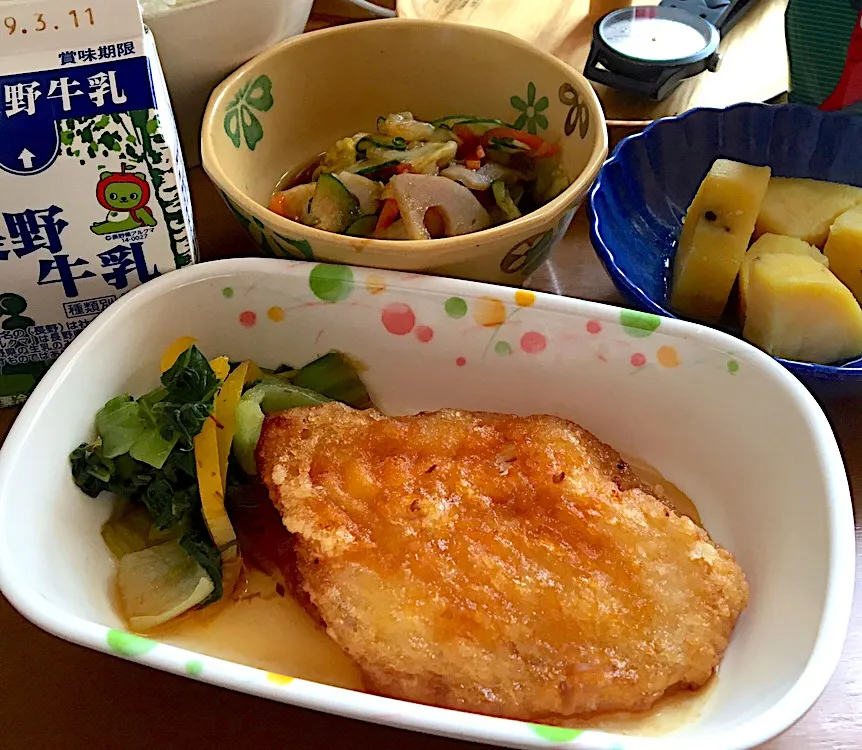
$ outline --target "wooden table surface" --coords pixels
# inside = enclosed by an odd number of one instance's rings
[[[0,681],[4,689],[0,704],[0,748],[76,750],[86,748],[129,750],[159,748],[291,748],[295,750],[354,748],[444,750],[482,746],[401,731],[309,711],[237,693],[160,672],[67,643],[44,633],[26,621],[0,596]],[[857,588],[850,628],[841,663],[822,698],[800,722],[782,736],[762,747],[772,750],[849,750],[862,747],[862,596]],[[585,216],[581,211],[552,259],[531,281],[532,288],[615,304],[621,301],[590,247]],[[223,205],[202,171],[195,169],[189,174],[203,260],[256,254],[255,250]],[[862,494],[862,398],[824,404],[838,437],[848,467],[857,513],[857,540],[862,538],[862,516],[859,505]],[[15,410],[0,410],[0,443],[15,417]],[[862,578],[862,554],[857,554],[857,573]]]
[[[718,71],[691,77],[660,103],[624,93],[599,84],[595,86],[609,122],[648,122],[659,117],[674,115],[695,107],[723,107],[743,101],[767,101],[786,93],[789,81],[784,24],[787,0],[758,0],[721,42],[722,61]],[[508,32],[537,45],[582,72],[592,43],[594,23],[608,11],[631,5],[658,4],[659,0],[545,0],[529,2],[522,0],[397,0],[398,14],[403,17],[436,19],[486,27]]]

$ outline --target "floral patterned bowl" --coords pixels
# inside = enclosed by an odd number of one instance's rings
[[[519,286],[548,256],[585,197],[608,151],[605,121],[596,95],[582,76],[559,60],[509,35],[475,27],[418,20],[396,19],[353,24],[291,38],[253,59],[216,89],[207,108],[202,135],[202,164],[236,216],[266,255],[437,274]],[[285,173],[309,162],[336,140],[363,129],[372,131],[380,114],[407,110],[427,119],[463,112],[502,119],[561,143],[564,166],[573,182],[567,190],[545,206],[515,221],[473,234],[436,240],[406,241],[363,239],[328,233],[281,217],[266,208],[272,192]]]

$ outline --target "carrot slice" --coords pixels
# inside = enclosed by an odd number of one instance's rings
[[[272,211],[282,216],[286,217],[285,210],[283,204],[283,192],[276,192],[271,197],[268,208]]]
[[[400,212],[397,201],[393,198],[387,198],[385,201],[376,225],[376,231],[384,230],[390,226],[398,219]]]

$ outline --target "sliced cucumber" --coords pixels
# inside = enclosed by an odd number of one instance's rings
[[[501,120],[490,118],[482,118],[470,115],[450,115],[432,121],[432,125],[436,127],[442,127],[450,129],[459,124],[485,124],[501,126],[505,126],[508,124]]]
[[[378,217],[374,214],[362,216],[355,221],[346,229],[345,234],[350,236],[361,237],[371,237],[377,225]]]
[[[520,211],[510,195],[504,181],[502,180],[497,180],[492,183],[491,187],[495,201],[506,219],[511,221],[522,216]]]
[[[333,174],[325,173],[320,175],[314,195],[311,202],[310,215],[313,225],[320,229],[328,231],[341,233],[359,217],[359,204],[355,197]]]
[[[366,136],[359,140],[356,145],[356,153],[361,158],[365,158],[367,151],[371,149],[389,149],[399,151],[407,150],[408,144],[404,138],[399,136],[393,137],[376,134],[372,136]]]
[[[348,170],[360,175],[369,175],[388,168],[397,166],[401,162],[397,159],[382,161],[373,161],[361,162],[357,167],[359,168]]]

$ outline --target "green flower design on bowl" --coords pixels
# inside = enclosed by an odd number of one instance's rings
[[[541,113],[549,107],[549,99],[545,95],[536,102],[536,87],[532,81],[528,84],[526,101],[515,95],[511,97],[510,101],[513,107],[521,112],[514,124],[515,129],[524,129],[525,124],[529,133],[536,135],[538,128],[547,129],[549,124],[547,117]]]
[[[314,261],[315,259],[312,247],[308,241],[289,238],[274,232],[268,228],[258,218],[246,216],[223,192],[222,196],[231,212],[266,256],[275,258]]]
[[[272,83],[268,75],[260,75],[258,78],[242,87],[228,106],[224,118],[224,128],[227,135],[236,148],[240,148],[243,139],[250,150],[254,150],[264,135],[263,125],[253,111],[266,112],[272,108],[274,101],[272,94]]]
[[[535,272],[547,258],[553,246],[555,235],[553,228],[522,241],[505,255],[501,261],[500,268],[505,274],[519,274],[525,278]]]

